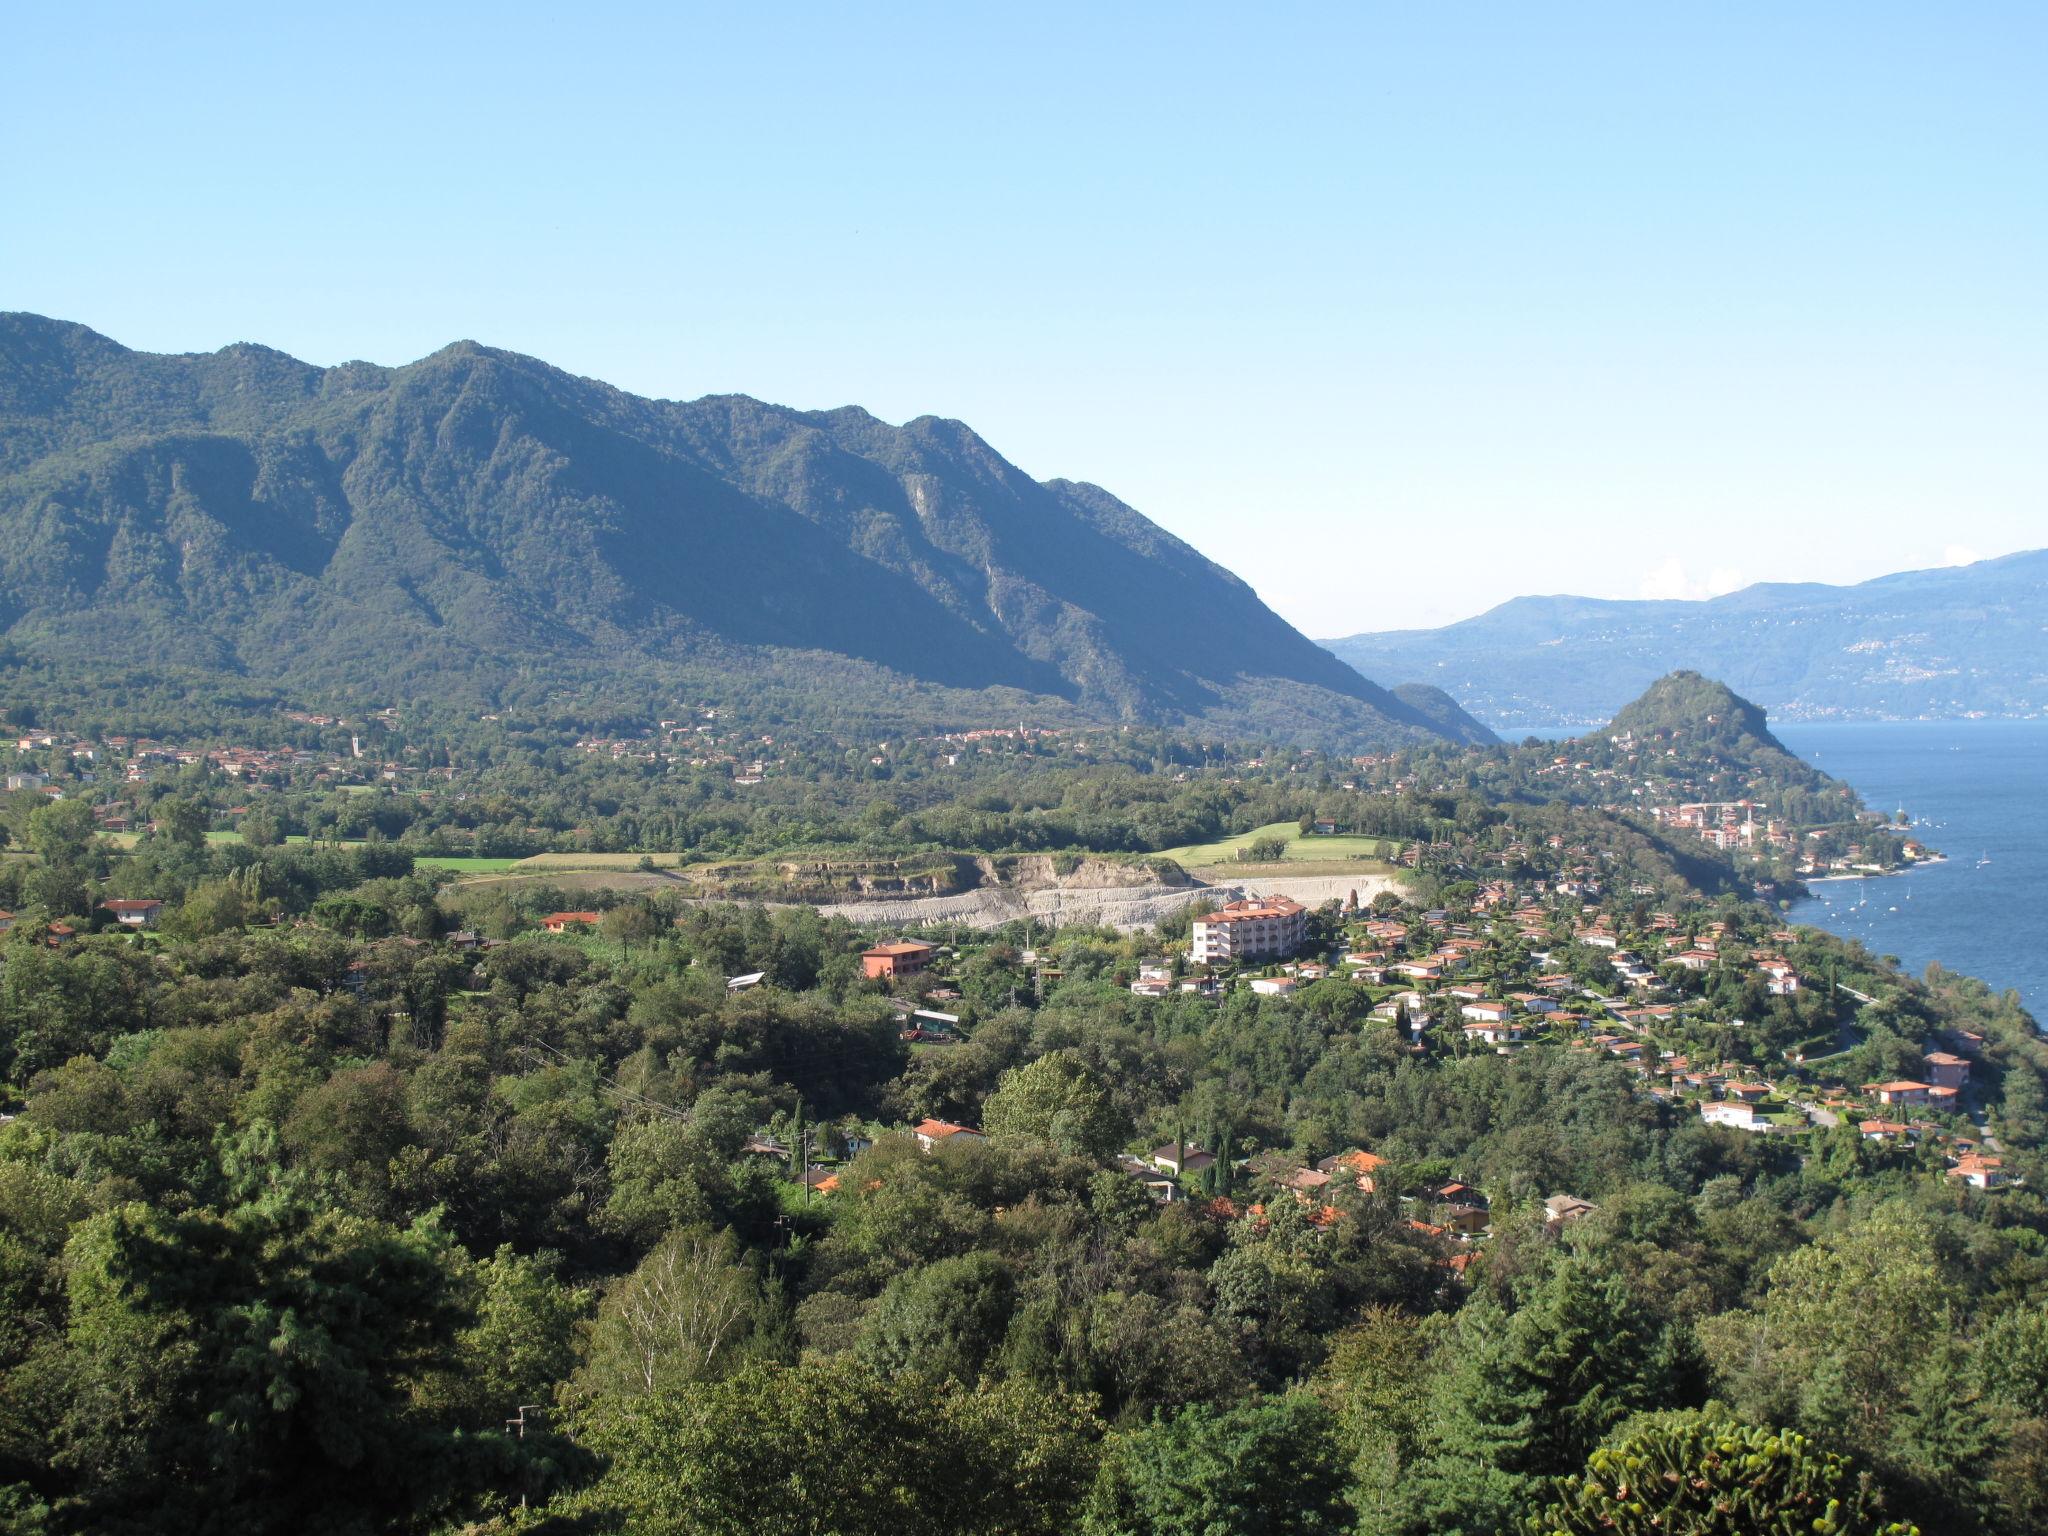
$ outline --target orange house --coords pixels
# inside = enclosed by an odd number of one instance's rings
[[[914,941],[897,941],[879,945],[863,951],[861,958],[865,976],[870,979],[885,979],[912,976],[925,970],[935,952],[934,946]]]

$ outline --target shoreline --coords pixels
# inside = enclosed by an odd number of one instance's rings
[[[1844,716],[1783,714],[1767,705],[1758,705],[1766,709],[1772,730],[1778,727],[1918,725],[1957,725],[2039,723],[2048,719],[2048,714],[1994,714],[1984,713],[1932,716]],[[1492,731],[1505,737],[1524,733],[1569,732],[1578,735],[1604,731],[1611,722],[1611,717],[1583,722],[1527,722],[1493,723],[1480,716],[1475,716]]]
[[[1892,869],[1798,877],[1799,883],[1808,887],[1823,884],[1909,876],[1921,868],[1949,862],[1947,855],[1935,854]]]

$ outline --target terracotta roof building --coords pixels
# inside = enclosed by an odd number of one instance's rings
[[[878,945],[863,951],[861,957],[865,976],[870,979],[885,979],[915,975],[926,969],[936,951],[934,946],[916,941],[895,941]]]

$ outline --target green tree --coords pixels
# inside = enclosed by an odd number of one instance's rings
[[[1397,1508],[1396,1492],[1403,1473],[1418,1455],[1428,1401],[1430,1353],[1421,1320],[1390,1306],[1368,1307],[1358,1322],[1335,1338],[1313,1385],[1336,1415],[1352,1468],[1353,1499],[1366,1529],[1378,1529]]]
[[[60,799],[38,806],[28,817],[28,840],[30,848],[46,865],[70,868],[81,867],[90,852],[94,839],[95,823],[90,805],[81,800]]]
[[[600,1304],[581,1385],[587,1391],[629,1395],[645,1395],[720,1376],[736,1363],[757,1322],[762,1301],[759,1283],[740,1259],[738,1245],[732,1234],[698,1230],[673,1233],[654,1248],[634,1271],[612,1287]]]
[[[1345,1498],[1345,1461],[1330,1412],[1311,1395],[1293,1394],[1218,1408],[1198,1404],[1110,1441],[1081,1528],[1087,1536],[1336,1536],[1352,1529],[1351,1513]]]
[[[449,1242],[430,1222],[399,1229],[349,1215],[309,1175],[283,1170],[266,1127],[221,1142],[226,1204],[175,1215],[132,1202],[91,1217],[75,1230],[66,1249],[70,1313],[65,1345],[66,1405],[52,1458],[91,1530],[380,1532],[459,1508],[518,1476],[519,1451],[499,1434],[473,1436],[438,1425],[416,1402],[417,1384],[448,1364],[466,1317]]]
[[[1112,1155],[1128,1136],[1131,1128],[1104,1079],[1073,1050],[1055,1050],[1005,1074],[983,1108],[983,1129],[997,1142],[1046,1145],[1066,1154],[1102,1160]]]
[[[868,1317],[860,1346],[862,1357],[884,1372],[910,1371],[934,1379],[952,1379],[971,1386],[1002,1342],[1014,1305],[1015,1281],[1009,1266],[992,1253],[978,1252],[925,1265],[893,1279]]]
[[[661,921],[645,902],[632,902],[610,909],[601,920],[600,927],[605,938],[618,945],[623,956],[635,945],[650,942],[661,930]]]
[[[158,802],[156,819],[163,834],[172,844],[195,850],[205,845],[209,818],[205,807],[196,801],[180,796],[170,796]]]
[[[524,1404],[551,1402],[556,1386],[568,1380],[576,1366],[580,1334],[590,1299],[587,1291],[565,1284],[557,1274],[559,1263],[552,1254],[520,1256],[507,1244],[474,1267],[475,1319],[458,1334],[449,1368],[434,1378],[421,1397],[443,1421],[481,1426],[501,1423]]]
[[[248,846],[261,849],[278,846],[284,842],[284,832],[277,817],[271,810],[260,806],[251,809],[240,821],[239,830],[243,840]]]
[[[1506,1530],[1531,1505],[1547,1478],[1579,1468],[1605,1435],[1635,1412],[1671,1406],[1678,1390],[1672,1342],[1661,1323],[1633,1296],[1624,1280],[1584,1253],[1564,1258],[1523,1305],[1509,1315],[1483,1295],[1466,1304],[1453,1334],[1454,1367],[1438,1376],[1425,1455],[1418,1467],[1415,1491],[1429,1529]]]
[[[336,1072],[300,1099],[280,1131],[284,1144],[307,1166],[342,1175],[360,1204],[380,1213],[390,1184],[392,1161],[416,1136],[408,1114],[408,1090],[403,1076],[387,1062],[380,1061]]]
[[[28,842],[39,863],[24,883],[24,898],[52,914],[77,915],[85,913],[87,898],[86,883],[97,871],[95,826],[90,805],[81,800],[64,799],[45,803],[31,812],[27,823]]]
[[[654,1245],[664,1234],[681,1229],[711,1229],[727,1225],[746,1211],[746,1193],[736,1187],[730,1165],[700,1117],[688,1123],[668,1115],[635,1117],[621,1122],[607,1150],[611,1190],[601,1216],[602,1225],[644,1247]]]
[[[181,936],[195,938],[207,937],[240,929],[248,920],[248,907],[241,884],[232,879],[206,880],[191,892],[173,915],[172,927]]]
[[[1242,1238],[1212,1266],[1209,1275],[1217,1318],[1241,1333],[1248,1355],[1263,1362],[1269,1380],[1286,1380],[1315,1363],[1325,1333],[1336,1319],[1337,1292],[1319,1239],[1307,1225],[1292,1197],[1282,1196],[1272,1204],[1269,1229],[1263,1236]]]
[[[1908,1399],[1908,1379],[1928,1339],[1948,1330],[1955,1294],[1924,1218],[1904,1202],[1882,1207],[1776,1261],[1761,1308],[1708,1318],[1700,1327],[1710,1356],[1723,1366],[1722,1386],[1739,1411],[1753,1422],[1784,1422],[1831,1435],[1850,1452],[1881,1463],[1893,1416]]]
[[[562,1514],[593,1516],[641,1536],[954,1536],[966,1530],[1000,1536],[1067,1536],[1094,1475],[1100,1426],[1083,1399],[1011,1381],[973,1390],[912,1376],[888,1377],[844,1354],[791,1367],[755,1365],[724,1380],[634,1400],[600,1398],[584,1413],[580,1434],[609,1464],[596,1486],[559,1503]]]

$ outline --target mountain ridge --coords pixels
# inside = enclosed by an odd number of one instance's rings
[[[1032,480],[965,423],[926,414],[894,427],[857,406],[807,412],[731,394],[657,401],[468,340],[396,368],[352,361],[324,369],[252,343],[196,354],[138,353],[76,323],[0,315],[0,628],[31,653],[87,657],[113,622],[139,633],[165,662],[310,686],[457,688],[488,702],[552,669],[576,685],[691,689],[828,687],[854,713],[1014,718],[1019,709],[1357,744],[1487,733],[1441,709],[1419,709],[1335,660],[1266,607],[1247,584],[1100,487],[1079,480]]]
[[[1953,717],[1980,714],[2030,716],[2048,712],[2048,551],[2034,549],[1962,566],[1893,573],[1852,585],[1762,583],[1704,601],[1599,599],[1562,595],[1517,597],[1470,619],[1436,629],[1365,633],[1321,643],[1364,673],[1422,678],[1442,688],[1488,725],[1597,723],[1665,672],[1690,668],[1723,679],[1781,719]]]

